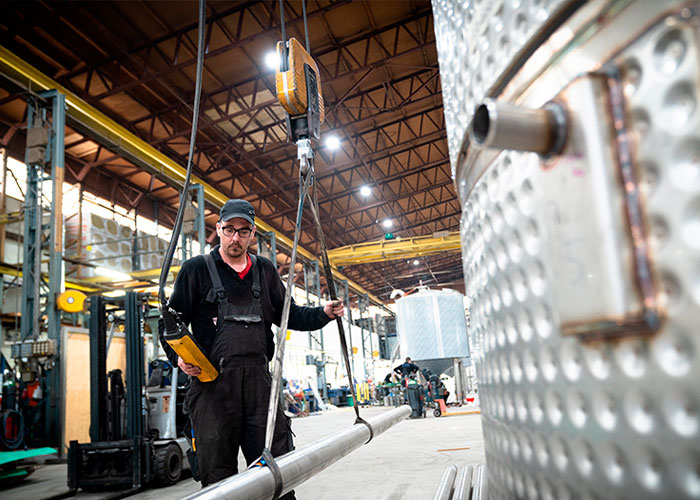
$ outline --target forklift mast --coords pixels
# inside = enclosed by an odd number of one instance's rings
[[[90,349],[91,405],[90,444],[71,441],[68,456],[68,484],[71,489],[102,487],[125,487],[140,488],[151,480],[151,465],[152,442],[144,432],[147,413],[144,391],[145,382],[143,340],[143,319],[146,306],[146,295],[129,291],[124,297],[109,299],[97,295],[90,298]],[[112,391],[108,392],[107,355],[107,306],[111,314],[117,315],[123,310],[126,347],[126,383],[125,392],[119,373],[111,372],[109,376]],[[123,421],[121,414],[121,395],[125,397],[125,413]],[[125,424],[122,434],[122,420]]]

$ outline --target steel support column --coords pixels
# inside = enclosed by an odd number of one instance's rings
[[[322,396],[325,402],[328,402],[328,393],[326,381],[326,359],[323,327],[319,331],[320,347],[322,354],[321,360],[322,362],[321,370],[323,381],[322,392]],[[320,277],[320,267],[318,261],[314,261],[314,283],[316,295],[319,301],[320,306],[322,303]]]
[[[197,209],[195,221],[195,230],[197,233],[200,249],[200,255],[204,255],[206,244],[206,228],[205,205],[204,187],[200,184],[196,184],[189,189],[196,194]]]
[[[62,233],[63,229],[62,196],[64,173],[64,146],[65,104],[64,95],[54,90],[39,93],[38,98],[30,98],[27,107],[27,147],[25,155],[27,170],[24,225],[21,339],[38,338],[45,332],[48,339],[55,342],[56,354],[45,363],[42,383],[45,390],[43,420],[44,441],[49,445],[58,446],[62,443],[62,407],[61,386],[62,352],[60,328],[60,312],[56,307],[56,300],[63,287]],[[51,181],[50,220],[44,225],[43,217],[45,196],[43,191],[44,181]],[[42,256],[45,251],[49,255],[48,284],[42,280]],[[50,164],[50,177],[46,176],[46,166]]]
[[[107,352],[106,325],[106,315],[104,298],[98,294],[90,297],[89,314],[90,375],[90,439],[93,443],[107,440],[108,433],[107,396],[107,386],[106,363]]]
[[[140,438],[143,434],[144,428],[143,423],[144,419],[143,410],[144,406],[142,390],[145,384],[143,334],[142,316],[141,311],[143,305],[139,293],[128,291],[124,299],[125,319],[125,329],[127,364],[126,384],[127,400],[126,438]]]
[[[195,184],[189,187],[189,196],[186,202],[191,203],[193,199],[196,203],[195,216],[191,232],[187,232],[183,229],[181,237],[182,262],[197,255],[203,255],[205,251],[206,241],[205,206],[204,195],[204,190],[202,184]],[[194,241],[194,236],[196,233],[199,244],[199,253],[195,254]]]
[[[8,157],[7,148],[2,148],[2,171],[0,175],[0,183],[1,187],[0,194],[0,213],[7,214],[6,198],[7,184],[7,159]],[[5,251],[6,229],[6,224],[0,224],[0,262],[5,262]]]
[[[21,341],[25,340],[31,335],[39,335],[39,313],[41,262],[41,233],[42,211],[39,203],[40,197],[40,184],[41,168],[28,163],[25,196],[24,237],[23,245],[22,294]],[[34,110],[30,108],[29,116],[33,116]]]
[[[310,278],[310,271],[308,263],[304,261],[302,263],[304,279],[304,289],[306,302],[305,306],[310,307],[314,305],[311,299],[310,294],[309,280]],[[313,332],[308,330],[308,347],[310,350],[315,348],[313,340],[314,340]]]
[[[366,340],[364,319],[363,315],[364,305],[364,295],[358,295],[358,306],[359,320],[361,339],[361,343],[363,363],[363,368],[365,379],[368,375],[367,363],[367,359]]]
[[[131,241],[132,251],[132,271],[140,271],[142,267],[141,265],[140,250],[140,242],[138,222],[138,210],[134,208],[134,231],[132,235]]]
[[[374,376],[374,361],[372,337],[372,322],[369,313],[370,302],[369,297],[365,294],[361,295],[358,295],[358,307],[360,315],[360,320],[362,340],[363,358],[364,361],[365,377]],[[371,371],[368,367],[368,359],[371,363]],[[365,312],[367,317],[362,317]]]
[[[353,375],[357,374],[356,373],[355,368],[355,362],[354,349],[352,339],[352,316],[350,304],[349,289],[347,280],[342,281],[344,288],[344,297],[346,306],[346,310],[348,327],[348,343],[350,347],[350,353],[351,366]],[[354,385],[355,381],[354,380],[350,380],[349,383]]]
[[[257,252],[258,254],[271,260],[275,267],[278,268],[276,256],[277,255],[276,244],[276,235],[274,232],[256,231],[257,247]]]
[[[318,267],[318,262],[314,267],[313,263],[307,262],[303,262],[304,284],[304,289],[306,297],[306,306],[311,307],[321,306],[320,293],[317,293],[320,286],[316,286],[319,282]],[[323,342],[320,336],[322,334],[322,330],[308,331],[308,348],[312,350],[323,350]],[[312,294],[316,294],[316,299],[312,301]]]
[[[64,353],[61,341],[61,313],[56,304],[58,296],[64,289],[63,282],[63,208],[64,159],[65,99],[64,95],[54,90],[39,94],[43,97],[52,100],[52,122],[49,146],[50,152],[51,177],[53,190],[51,204],[49,228],[49,272],[48,295],[46,303],[48,322],[47,328],[48,338],[56,342],[56,355],[53,361],[53,367],[48,374],[48,390],[49,406],[45,423],[46,436],[52,441],[58,439],[58,444],[63,445],[63,408],[65,401],[61,396],[63,389],[61,385]]]
[[[460,358],[453,358],[453,367],[455,382],[455,396],[458,403],[461,404],[464,402],[464,393],[462,369],[462,364]]]

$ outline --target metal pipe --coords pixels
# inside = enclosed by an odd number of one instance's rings
[[[450,500],[451,497],[456,475],[457,475],[457,467],[454,465],[449,465],[444,472],[437,491],[434,497],[434,500]]]
[[[452,500],[469,500],[471,491],[471,485],[473,473],[473,466],[468,465],[460,467],[455,484],[455,488]]]
[[[483,500],[488,499],[488,488],[487,473],[486,464],[479,464],[475,470],[472,496],[472,500]]]
[[[560,153],[566,141],[566,114],[562,106],[556,103],[548,103],[545,107],[538,109],[529,109],[490,99],[488,99],[476,108],[469,131],[471,142],[479,149],[503,149],[534,152],[543,155],[550,155]]]
[[[356,424],[342,432],[317,441],[301,449],[295,450],[277,459],[283,483],[282,494],[286,493],[366,443],[370,436],[369,429],[363,424]],[[246,471],[208,487],[185,498],[189,500],[239,499],[254,500],[269,500],[275,491],[275,483],[271,471],[266,467],[257,467]],[[374,438],[409,416],[412,408],[406,405],[387,412],[370,421],[374,434]]]
[[[453,358],[453,367],[455,383],[455,396],[458,404],[462,404],[464,401],[464,392],[462,384],[462,380],[460,366],[460,362],[459,358]]]

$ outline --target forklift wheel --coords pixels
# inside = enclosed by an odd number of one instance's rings
[[[436,408],[433,412],[433,415],[436,417],[440,417],[442,413],[441,413],[440,409]]]
[[[153,480],[156,485],[161,486],[170,486],[176,484],[180,479],[182,471],[183,460],[181,451],[179,446],[175,443],[171,443],[166,446],[155,448],[153,467]]]

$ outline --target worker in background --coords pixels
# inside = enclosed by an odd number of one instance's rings
[[[402,379],[409,377],[412,374],[418,371],[419,369],[418,365],[412,363],[411,357],[407,357],[404,363],[394,368],[394,371],[402,377]]]
[[[225,202],[215,229],[221,242],[209,254],[195,257],[184,262],[177,277],[169,305],[180,314],[184,323],[192,326],[192,333],[219,374],[215,380],[205,383],[196,378],[201,372],[200,367],[185,363],[166,343],[162,342],[169,359],[192,378],[185,402],[192,421],[199,473],[202,485],[206,486],[237,473],[238,450],[240,446],[248,464],[258,459],[263,451],[271,381],[268,365],[274,354],[274,341],[271,324],[280,324],[285,293],[285,288],[274,264],[266,258],[249,254],[247,250],[255,239],[254,210],[249,202],[238,198]],[[333,319],[343,316],[343,302],[338,300],[315,308],[298,306],[292,301],[288,324],[290,329],[303,331],[320,329]],[[279,407],[271,452],[275,457],[293,450],[289,420]],[[281,498],[295,499],[293,491]]]

